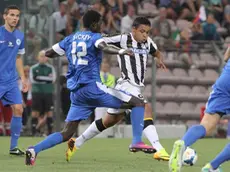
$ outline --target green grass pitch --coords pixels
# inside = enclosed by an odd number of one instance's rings
[[[32,167],[25,166],[24,161],[24,157],[16,157],[8,155],[8,152],[10,137],[0,137],[0,172],[168,172],[168,163],[166,162],[154,160],[150,154],[138,153],[131,153],[127,150],[131,139],[94,139],[88,142],[79,150],[78,150],[70,163],[65,162],[65,153],[66,145],[65,143],[57,146],[56,147],[40,153],[37,158],[36,165]],[[195,144],[193,148],[195,148],[198,154],[198,161],[194,167],[184,167],[182,171],[185,172],[199,172],[204,164],[213,158],[225,145],[228,141],[224,139],[204,139]],[[26,138],[22,137],[20,140],[20,147],[24,149],[28,146],[36,143],[43,138]],[[167,151],[171,152],[172,147],[174,140],[167,139],[169,140],[161,140]],[[223,166],[224,171],[228,172],[230,168],[230,163],[226,162]]]

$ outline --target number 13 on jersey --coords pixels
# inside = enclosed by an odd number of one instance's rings
[[[72,56],[72,61],[73,65],[75,65],[77,60],[77,64],[80,65],[88,65],[88,60],[82,58],[87,55],[87,46],[85,42],[79,42],[77,45],[77,42],[72,42],[72,48],[71,52]]]

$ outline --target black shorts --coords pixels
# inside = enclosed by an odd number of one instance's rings
[[[32,109],[33,111],[37,111],[41,113],[39,114],[45,114],[43,113],[48,112],[52,110],[53,110],[53,96],[52,94],[36,93],[32,93]]]

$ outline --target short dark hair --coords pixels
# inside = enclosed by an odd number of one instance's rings
[[[132,27],[135,27],[136,28],[140,25],[147,25],[151,27],[151,22],[145,17],[137,17],[133,22]]]
[[[93,26],[97,24],[101,19],[101,14],[96,11],[92,10],[90,10],[86,12],[83,17],[83,23],[84,27],[89,29],[93,28]]]
[[[20,11],[19,7],[15,5],[9,5],[9,6],[5,8],[4,13],[5,14],[7,15],[9,12],[9,10],[16,10]]]

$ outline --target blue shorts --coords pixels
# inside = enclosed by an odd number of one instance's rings
[[[127,102],[131,99],[131,95],[125,93],[111,88],[109,88],[102,84],[97,82],[98,83],[94,83],[88,84],[80,88],[76,91],[75,92],[71,92],[70,99],[71,97],[71,106],[66,119],[65,121],[67,122],[79,120],[84,120],[88,118],[92,113],[96,107],[121,108],[120,107],[124,104],[122,103]]]
[[[21,91],[19,89],[18,83],[16,82],[12,82],[14,83],[3,84],[5,85],[1,84],[0,85],[0,99],[5,107],[5,105],[23,104],[22,103],[22,98]]]
[[[212,92],[210,94],[208,101],[206,105],[206,113],[211,114],[216,114],[216,113],[222,116],[230,114],[230,78],[230,74],[226,73],[222,73],[221,75],[216,81],[212,88],[213,88]]]

